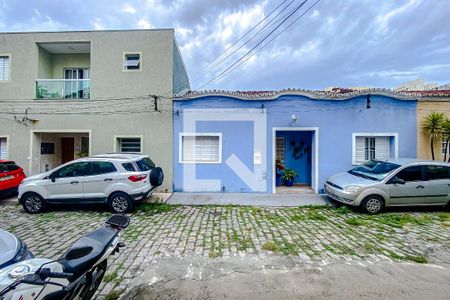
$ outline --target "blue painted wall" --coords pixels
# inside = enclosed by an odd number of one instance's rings
[[[399,157],[416,157],[417,141],[416,100],[400,100],[383,96],[371,95],[371,109],[366,109],[366,98],[362,96],[346,100],[315,100],[304,96],[284,95],[274,100],[243,100],[222,96],[210,96],[187,100],[174,100],[174,191],[183,191],[183,172],[184,164],[179,163],[179,133],[184,132],[183,125],[184,109],[236,109],[244,111],[248,109],[260,109],[261,113],[265,112],[267,116],[265,157],[263,157],[267,164],[265,173],[261,174],[261,180],[266,180],[266,187],[265,192],[272,193],[272,176],[274,157],[272,157],[272,136],[274,127],[292,127],[291,117],[294,113],[298,119],[293,127],[315,127],[319,128],[318,136],[313,136],[312,140],[318,139],[318,151],[312,153],[312,169],[314,169],[314,159],[318,154],[318,183],[320,191],[327,178],[337,173],[345,171],[352,167],[352,133],[398,133],[398,147]],[[253,122],[206,121],[197,123],[197,132],[223,132],[223,156],[221,164],[196,164],[196,178],[220,180],[226,191],[231,192],[252,192],[251,188],[224,163],[230,155],[235,154],[249,169],[253,170],[253,138]],[[390,153],[393,155],[393,146]]]

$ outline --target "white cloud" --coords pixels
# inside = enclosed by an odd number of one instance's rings
[[[182,37],[182,38],[186,38],[191,35],[192,35],[193,31],[194,30],[187,28],[183,27],[179,26],[181,27],[176,27],[176,31],[175,29],[176,34]]]
[[[219,23],[216,31],[214,34],[219,37],[224,44],[233,37],[243,34],[245,30],[257,24],[260,20],[264,18],[264,8],[260,5],[255,5],[249,9],[230,13],[224,13],[219,16]]]
[[[130,4],[126,3],[123,7],[123,11],[126,13],[130,14],[134,14],[136,13],[136,9],[132,6]]]
[[[139,19],[137,26],[138,24],[138,28],[145,29],[149,29],[153,27],[151,26],[150,22],[145,19],[141,19],[140,21]]]
[[[409,0],[408,2],[401,6],[397,8],[393,9],[386,13],[381,15],[378,15],[376,19],[379,25],[379,31],[384,32],[386,32],[389,24],[390,20],[402,14],[409,9],[420,4],[422,0]]]
[[[105,26],[103,24],[101,19],[97,18],[95,18],[91,23],[94,27],[95,30],[104,30],[105,28]]]
[[[298,58],[305,58],[305,54],[306,55],[310,57],[313,56],[317,57],[320,53],[320,49],[319,48],[320,42],[318,39],[314,39],[309,41],[305,44],[299,48],[294,51],[293,55]]]

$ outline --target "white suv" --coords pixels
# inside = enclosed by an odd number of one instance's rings
[[[75,160],[62,165],[48,172],[28,177],[19,185],[19,201],[28,213],[37,213],[43,211],[47,204],[87,203],[106,203],[114,213],[124,213],[130,211],[133,207],[134,202],[145,199],[158,186],[162,184],[164,177],[162,169],[156,166],[148,156],[135,154],[103,154]]]

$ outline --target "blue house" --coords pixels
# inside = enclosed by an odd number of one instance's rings
[[[243,192],[276,193],[281,183],[276,173],[282,173],[284,169],[292,169],[298,174],[293,185],[320,194],[326,179],[337,173],[347,171],[355,165],[370,159],[384,159],[417,156],[417,123],[416,112],[417,96],[380,89],[346,92],[325,92],[298,90],[286,90],[275,92],[191,92],[174,100],[174,191],[195,192]]]

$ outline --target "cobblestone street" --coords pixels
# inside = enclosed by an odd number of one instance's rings
[[[173,206],[146,203],[137,208],[131,215],[132,223],[123,233],[123,239],[127,246],[119,255],[112,257],[98,297],[111,299],[127,290],[129,281],[144,271],[146,264],[161,258],[197,256],[209,259],[235,257],[293,256],[303,264],[320,264],[327,261],[338,260],[373,263],[383,261],[406,261],[420,263],[441,263],[440,258],[435,256],[434,252],[450,253],[450,213],[441,211],[401,212],[390,212],[374,216],[364,215],[344,207],[337,208],[329,207],[270,208],[224,206],[220,207],[210,206]],[[101,225],[109,214],[104,208],[94,209],[88,206],[71,210],[67,207],[52,209],[45,213],[34,215],[26,214],[17,202],[1,200],[0,205],[0,227],[12,232],[25,241],[36,257],[56,258],[78,238]]]

